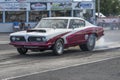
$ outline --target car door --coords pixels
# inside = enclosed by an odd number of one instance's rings
[[[68,37],[67,38],[68,43],[71,44],[78,44],[82,42],[83,40],[84,42],[84,34],[85,34],[83,29],[81,28],[85,27],[85,21],[84,21],[80,19],[71,19],[70,21],[69,28],[73,30],[72,31]]]

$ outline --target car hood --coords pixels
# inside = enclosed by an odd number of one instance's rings
[[[31,36],[43,36],[47,37],[47,39],[54,37],[58,35],[66,33],[72,31],[69,29],[59,29],[45,28],[38,28],[40,29],[36,28],[34,29],[33,29],[25,31],[18,31],[20,32],[11,33],[10,36],[28,36],[26,37]]]

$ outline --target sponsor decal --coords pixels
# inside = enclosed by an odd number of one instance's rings
[[[13,0],[5,0],[5,2],[9,2]]]
[[[74,10],[75,9],[93,9],[93,2],[76,2],[78,3],[73,3],[72,5]]]
[[[72,2],[72,0],[26,0],[29,2]]]
[[[0,10],[3,11],[1,10],[10,11],[19,11],[30,10],[30,4],[28,3],[0,3]]]
[[[16,0],[0,0],[0,2],[16,2]]]
[[[18,2],[26,2],[28,0],[15,0]]]
[[[71,5],[72,7],[72,3],[70,2],[64,2],[62,3],[51,3],[51,10],[71,10],[72,9]]]
[[[31,10],[47,10],[47,3],[31,3]]]

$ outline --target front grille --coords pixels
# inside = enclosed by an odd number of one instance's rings
[[[13,43],[13,41],[17,42],[21,42],[19,41],[25,42],[26,41],[24,37],[25,36],[11,36],[10,39]]]
[[[35,37],[31,36],[28,38],[28,42],[43,42],[42,37]]]

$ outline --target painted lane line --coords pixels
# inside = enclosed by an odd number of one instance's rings
[[[25,74],[26,75],[16,76],[16,77],[10,77],[10,78],[6,78],[1,80],[11,80],[11,79],[15,79],[15,78],[21,78],[21,77],[30,76],[30,75],[40,74],[40,73],[49,72],[50,71],[60,70],[61,69],[69,68],[70,67],[80,66],[80,65],[91,64],[91,63],[96,63],[96,62],[105,61],[105,60],[114,59],[114,58],[119,58],[114,56],[114,57],[111,57],[111,58],[105,58],[105,59],[101,59],[101,60],[90,61],[90,62],[81,63],[81,64],[75,64],[71,66],[64,66],[65,67],[55,68],[55,69],[49,69],[49,70],[45,70],[40,72],[34,72],[35,73]],[[113,47],[116,48],[116,46],[118,47],[120,47],[120,45],[118,43],[115,43],[118,44],[118,45],[115,46],[115,45],[111,45],[111,46],[109,46],[109,48],[111,47],[112,49]],[[119,46],[118,45],[119,45]],[[108,48],[107,48],[108,49]]]
[[[36,72],[32,73],[19,76],[11,77],[3,79],[1,80],[10,80],[18,78],[26,77],[27,76],[31,76],[37,74],[39,74],[47,72],[59,70],[69,68],[75,67],[83,65],[95,63],[109,60],[117,58],[120,58],[120,56],[116,56],[118,57],[113,57],[99,60],[86,62],[87,63],[82,63],[76,64],[69,66],[62,67],[53,69],[45,70],[40,72]]]

